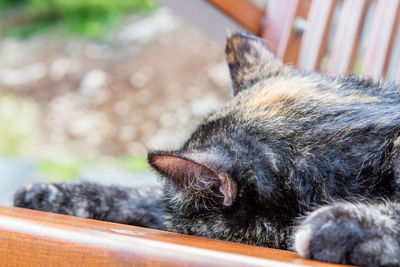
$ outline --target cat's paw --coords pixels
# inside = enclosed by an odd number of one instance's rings
[[[390,212],[386,211],[384,205],[378,207],[374,206],[361,204],[340,203],[333,205],[320,208],[310,214],[300,225],[297,229],[294,236],[294,246],[297,252],[303,257],[326,262],[364,266],[400,266],[400,249],[398,236],[399,230],[394,219],[390,217]]]
[[[55,200],[59,194],[59,190],[54,185],[50,184],[34,184],[30,185],[24,186],[18,189],[14,194],[13,200],[13,204],[15,207],[19,207],[38,210],[45,211],[53,211],[55,207]]]

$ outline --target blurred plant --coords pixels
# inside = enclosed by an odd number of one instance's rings
[[[41,175],[46,175],[47,179],[53,182],[57,182],[74,180],[78,179],[79,172],[84,165],[83,161],[77,160],[79,159],[74,159],[70,158],[70,159],[59,160],[53,159],[48,159],[42,160],[39,164],[39,171]]]
[[[49,27],[56,25],[64,27],[69,31],[74,33],[96,38],[104,35],[107,29],[118,21],[121,17],[129,12],[147,12],[153,10],[156,6],[154,0],[61,0],[0,0],[0,8],[6,8],[19,3],[19,7],[24,10],[21,21],[20,25],[15,25],[8,30],[6,34],[18,37],[25,37]]]
[[[29,154],[32,147],[32,143],[37,139],[38,129],[37,119],[39,116],[38,108],[34,103],[26,100],[23,101],[17,98],[13,95],[0,95],[0,155],[15,156],[22,154]]]
[[[136,172],[148,171],[151,169],[150,168],[147,162],[146,156],[142,156],[136,155],[138,156],[127,156],[123,158],[123,163],[124,161],[125,168],[131,171]]]
[[[6,8],[13,5],[20,4],[21,2],[25,2],[27,0],[0,0],[0,8]]]
[[[357,75],[361,75],[362,73],[362,67],[364,63],[364,57],[362,56],[357,59],[353,69],[353,73]]]
[[[60,158],[54,158],[41,160],[39,163],[39,174],[46,177],[48,181],[56,182],[77,180],[83,169],[87,168],[92,169],[103,168],[105,167],[126,170],[132,172],[140,172],[149,171],[150,169],[145,156],[143,155],[139,156],[128,156],[121,158],[111,158],[105,157],[99,158],[94,161],[72,156]]]

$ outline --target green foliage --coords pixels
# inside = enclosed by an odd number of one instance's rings
[[[74,180],[78,179],[79,172],[83,165],[83,163],[75,159],[63,160],[48,159],[41,161],[39,165],[39,169],[40,173],[45,175],[50,180],[53,182],[57,182]]]
[[[22,154],[26,154],[30,152],[32,142],[37,138],[38,131],[37,126],[38,109],[36,105],[29,101],[23,101],[18,99],[13,95],[0,95],[0,154],[7,156],[16,156]]]
[[[123,158],[123,161],[126,168],[131,171],[136,172],[149,171],[150,169],[145,156],[127,156]]]
[[[153,10],[156,6],[154,0],[16,0],[0,0],[0,8],[9,6],[16,3],[22,4],[25,10],[34,17],[39,18],[29,25],[19,25],[16,36],[24,37],[28,33],[36,33],[38,28],[43,30],[43,25],[49,26],[49,20],[51,21],[50,25],[57,25],[71,32],[91,37],[99,37],[103,35],[110,26],[115,24],[122,16],[129,12],[147,12]],[[37,27],[32,24],[39,24]]]
[[[43,20],[36,23],[30,24],[25,24],[13,27],[7,31],[7,36],[16,38],[21,39],[27,38],[28,37],[34,34],[38,34],[43,32],[50,28],[53,24],[48,20]]]
[[[364,57],[361,57],[357,59],[353,69],[353,73],[357,75],[363,74],[362,73],[362,68],[364,61]]]
[[[54,159],[56,158],[42,160],[39,164],[39,170],[40,174],[45,176],[50,181],[55,182],[68,181],[75,180],[79,178],[79,173],[85,168],[92,168],[97,169],[100,165],[100,168],[106,166],[113,168],[120,169],[124,169],[133,172],[140,172],[149,171],[150,169],[146,159],[146,156],[142,155],[143,156],[127,156],[123,158],[107,158],[97,159],[94,161],[90,161],[79,158],[74,156],[61,159]]]
[[[0,9],[2,8],[6,8],[14,5],[19,4],[23,2],[26,2],[26,0],[0,0]]]

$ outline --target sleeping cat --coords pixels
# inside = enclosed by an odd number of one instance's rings
[[[253,36],[236,33],[227,39],[226,58],[231,74],[234,97],[221,109],[213,113],[199,125],[197,129],[178,151],[149,151],[148,162],[160,175],[165,184],[163,188],[143,189],[110,187],[87,183],[75,184],[37,184],[19,189],[14,198],[15,206],[155,228],[192,235],[283,249],[293,248],[303,257],[335,263],[369,266],[400,266],[400,205],[397,201],[400,195],[400,86],[387,82],[351,77],[331,77],[318,73],[305,72],[283,64],[270,53],[263,41]]]

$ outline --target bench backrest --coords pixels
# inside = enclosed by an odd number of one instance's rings
[[[335,75],[347,73],[359,73],[376,78],[385,78],[400,81],[400,70],[399,66],[400,50],[398,28],[400,20],[400,1],[396,0],[270,0],[266,10],[259,7],[249,0],[208,0],[250,31],[264,38],[273,52],[286,63],[296,65],[303,69],[323,71],[327,73]]]

